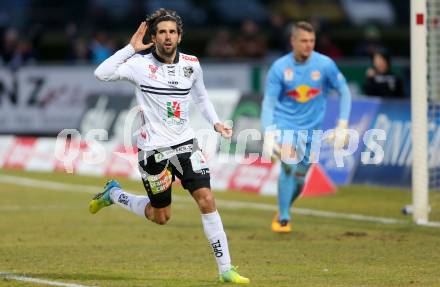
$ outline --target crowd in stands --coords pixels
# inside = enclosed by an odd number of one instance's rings
[[[62,47],[64,51],[57,51],[56,56],[50,56],[44,55],[39,42],[41,35],[31,38],[26,34],[13,27],[8,27],[0,32],[1,39],[0,46],[0,62],[13,69],[25,63],[55,61],[61,62],[65,61],[82,64],[87,63],[97,64],[120,48],[126,43],[107,30],[98,30],[88,34],[83,34],[78,28],[76,23],[70,21],[65,27],[59,42],[66,43]],[[238,31],[234,30],[227,26],[223,26],[213,29],[203,51],[197,55],[203,57],[232,59],[237,58],[245,58],[262,59],[271,54],[279,55],[290,50],[289,37],[289,22],[285,20],[278,14],[274,14],[271,19],[270,26],[261,27],[257,22],[247,19],[243,20],[239,25]],[[381,48],[380,35],[366,32],[365,37],[356,45],[353,53],[344,55],[343,51],[327,32],[318,30],[316,49],[336,60],[344,56],[353,57],[370,57],[373,52]],[[374,26],[367,29],[378,30]]]
[[[0,65],[14,71],[23,65],[39,63],[81,64],[98,64],[126,44],[133,30],[149,10],[154,10],[165,3],[167,7],[176,9],[184,20],[184,43],[182,51],[202,57],[217,60],[249,60],[269,62],[274,58],[286,53],[291,49],[289,41],[290,23],[299,20],[307,20],[313,23],[317,31],[316,50],[325,54],[337,61],[343,58],[357,58],[368,59],[377,51],[395,52],[395,47],[404,47],[396,55],[409,58],[409,45],[396,45],[390,49],[389,43],[394,44],[383,33],[384,26],[379,23],[373,23],[352,27],[340,3],[356,1],[320,0],[305,1],[301,0],[224,0],[220,1],[180,0],[147,1],[139,0],[84,0],[71,2],[63,6],[56,6],[55,1],[43,0],[21,0],[0,4],[0,10],[12,11],[10,15],[0,13]],[[402,41],[409,41],[409,31],[403,22],[403,34],[408,33],[408,37]],[[400,25],[397,18],[395,25]]]

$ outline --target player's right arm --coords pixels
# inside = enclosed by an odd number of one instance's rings
[[[262,105],[261,118],[262,131],[265,132],[267,128],[274,124],[274,112],[276,103],[280,94],[282,90],[282,78],[280,74],[280,69],[277,69],[276,64],[273,64],[269,70],[265,85],[265,89],[263,101]]]
[[[261,117],[261,121],[262,131],[264,135],[263,154],[264,157],[268,157],[272,159],[272,161],[276,159],[273,157],[274,153],[277,157],[280,153],[280,148],[276,141],[276,136],[275,127],[273,126],[275,122],[274,118],[274,114],[275,106],[282,91],[283,87],[283,81],[280,72],[281,71],[277,66],[275,62],[269,70],[265,85],[265,89],[263,101],[262,106]]]
[[[118,51],[99,65],[94,73],[96,77],[100,80],[105,81],[113,81],[123,79],[134,81],[134,74],[130,66],[125,62],[129,59],[137,52],[150,48],[154,43],[144,44],[143,42],[143,38],[145,34],[148,29],[146,22],[142,22],[132,37],[129,44],[122,49]]]

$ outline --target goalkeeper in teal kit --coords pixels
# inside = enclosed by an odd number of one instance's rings
[[[348,121],[351,105],[351,96],[344,77],[340,72],[333,60],[326,56],[314,51],[315,41],[315,32],[313,26],[306,22],[299,22],[292,28],[290,41],[294,51],[276,60],[268,71],[262,108],[262,128],[265,133],[264,154],[279,158],[283,161],[278,183],[278,210],[272,222],[272,231],[277,232],[291,232],[290,222],[291,218],[289,210],[292,204],[301,193],[306,174],[312,161],[312,134],[315,129],[320,131],[326,108],[326,98],[329,90],[334,89],[338,92],[340,99],[339,119],[334,132],[329,135],[327,139],[331,139],[335,149],[342,148],[346,142],[348,134]]]

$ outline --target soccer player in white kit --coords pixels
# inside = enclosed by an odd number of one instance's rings
[[[249,283],[249,279],[238,274],[236,268],[231,265],[227,239],[220,216],[216,208],[214,197],[210,187],[210,176],[206,161],[196,141],[194,132],[188,124],[189,101],[190,97],[196,103],[204,116],[219,134],[226,138],[232,137],[232,129],[220,122],[213,106],[209,99],[204,85],[202,69],[196,57],[178,52],[177,47],[182,37],[182,21],[175,11],[168,10],[161,8],[153,13],[142,23],[132,37],[129,44],[101,63],[95,71],[95,75],[99,80],[106,81],[126,80],[135,85],[137,101],[142,110],[143,127],[137,141],[139,164],[143,182],[148,196],[139,196],[125,192],[117,181],[112,180],[107,183],[102,193],[97,194],[89,204],[89,209],[92,215],[104,207],[115,204],[161,225],[165,224],[171,216],[171,185],[176,175],[180,179],[183,187],[189,191],[197,203],[200,210],[205,234],[211,245],[218,266],[220,282],[229,282],[243,284]],[[152,43],[144,44],[143,39],[147,31],[151,38]],[[138,53],[152,47],[152,52],[144,55]]]

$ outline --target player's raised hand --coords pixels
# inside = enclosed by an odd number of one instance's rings
[[[216,123],[214,126],[214,130],[219,133],[221,134],[221,136],[228,139],[232,137],[232,128],[227,125],[226,125],[222,123]]]
[[[130,41],[131,46],[134,48],[135,52],[137,52],[150,48],[153,44],[152,42],[147,44],[143,44],[143,39],[145,35],[148,30],[148,27],[146,21],[142,21],[137,30],[133,35]]]

